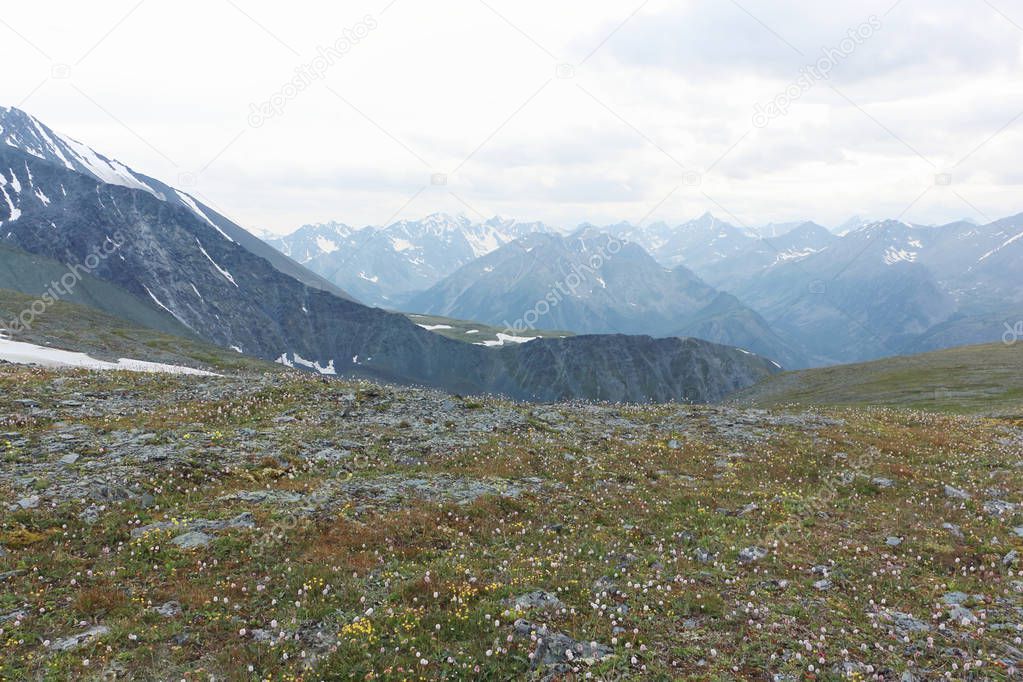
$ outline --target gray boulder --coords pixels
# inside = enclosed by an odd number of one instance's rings
[[[944,487],[944,492],[946,496],[953,499],[966,500],[971,499],[971,495],[965,491],[946,484]]]
[[[63,652],[72,651],[84,645],[109,633],[109,628],[101,625],[95,626],[78,634],[69,637],[56,640],[50,643],[49,648],[54,651]]]
[[[531,639],[535,636],[536,646],[530,666],[534,669],[543,666],[554,672],[568,672],[575,663],[582,662],[596,662],[613,655],[614,651],[611,647],[595,642],[586,643],[580,642],[562,633],[552,631],[544,626],[538,626],[528,620],[520,619],[513,624],[514,636],[525,639]]]
[[[768,552],[766,549],[758,547],[749,547],[740,551],[738,558],[741,563],[752,563],[760,560],[767,556]]]
[[[207,546],[213,541],[213,537],[205,533],[198,531],[190,531],[176,537],[171,540],[172,543],[182,549],[193,549]]]

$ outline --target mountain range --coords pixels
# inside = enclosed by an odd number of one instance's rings
[[[540,224],[498,220],[475,224],[463,218],[433,216],[414,225],[443,223],[453,235],[487,226],[498,233],[488,243],[500,245],[475,258],[468,250],[434,267],[427,256],[431,238],[409,237],[403,249],[419,254],[416,266],[431,273],[419,280],[417,293],[404,284],[402,293],[378,304],[413,312],[452,316],[512,326],[569,275],[584,265],[595,239],[615,239],[622,249],[570,292],[558,294],[538,325],[580,333],[626,333],[658,336],[693,335],[759,352],[790,368],[836,364],[998,340],[1023,314],[1023,215],[980,225],[965,220],[941,226],[915,225],[896,220],[872,222],[854,218],[835,231],[808,221],[745,228],[707,214],[683,224],[583,226],[570,233]],[[350,263],[341,270],[362,273],[364,248],[353,248],[346,253],[330,253],[330,261]],[[350,280],[321,269],[320,259],[308,264],[333,282],[350,289]],[[527,226],[528,235],[521,229],[501,232],[501,225]],[[387,234],[392,228],[365,228],[375,234]]]
[[[551,233],[537,233],[521,238],[467,265],[408,302],[408,309],[437,315],[478,320],[522,333],[537,326],[590,334],[611,333],[644,334],[661,337],[693,336],[748,349],[792,367],[803,362],[759,315],[728,294],[709,286],[685,266],[663,267],[636,243],[620,241],[598,228],[584,228],[569,237]]]
[[[420,221],[402,221],[383,227],[369,226],[357,229],[335,222],[303,226],[290,235],[268,240],[272,246],[351,293],[364,303],[389,308],[402,307],[409,297],[433,285],[459,268],[518,238],[537,232],[545,233],[553,231],[541,223],[522,223],[496,217],[481,223],[474,223],[463,217],[455,217],[445,214],[433,214]]]
[[[404,316],[362,305],[341,288],[258,239],[196,198],[135,171],[54,130],[18,109],[0,109],[0,242],[10,263],[33,257],[80,271],[85,264],[88,276],[113,287],[104,294],[140,319],[139,306],[207,342],[245,354],[327,374],[362,376],[403,383],[420,383],[462,393],[498,393],[520,399],[551,400],[578,398],[618,401],[711,401],[752,383],[777,370],[769,361],[734,348],[693,339],[614,335],[545,339],[493,349],[449,339],[419,327]],[[10,282],[25,293],[39,295],[38,282]],[[478,249],[490,248],[483,232]]]

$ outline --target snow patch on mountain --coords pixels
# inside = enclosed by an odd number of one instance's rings
[[[176,189],[175,192],[182,202],[196,214],[223,236],[227,241],[236,242],[225,232],[202,211],[192,197]]]
[[[917,252],[906,251],[905,249],[900,249],[893,247],[888,247],[883,257],[884,262],[888,265],[893,265],[900,262],[916,262],[918,256]]]
[[[316,236],[316,244],[321,253],[327,254],[335,252],[339,249],[337,242],[322,236]]]
[[[165,373],[204,376],[219,376],[211,372],[180,366],[123,358],[113,362],[98,360],[86,354],[41,346],[29,343],[0,338],[0,359],[17,364],[28,364],[46,367],[61,367],[82,368],[92,370],[118,370],[147,373]]]
[[[224,277],[237,288],[238,285],[230,272],[220,266],[209,254],[198,239],[195,240],[201,252],[217,270]]]
[[[496,340],[487,340],[473,344],[476,345],[490,347],[500,347],[506,344],[525,344],[540,337],[523,337],[511,335],[499,332],[496,336],[497,336]]]
[[[158,192],[135,176],[133,172],[124,165],[119,162],[107,159],[93,150],[88,146],[69,137],[61,137],[62,142],[74,153],[73,158],[77,161],[102,182],[146,191],[159,198],[164,198]]]
[[[981,256],[977,262],[979,263],[986,260],[1008,246],[1023,238],[1023,231],[1005,241],[1002,244]]]

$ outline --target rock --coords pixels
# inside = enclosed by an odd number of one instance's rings
[[[1023,526],[1018,526],[1013,529],[1013,533],[1017,536],[1019,537],[1023,537]]]
[[[1014,512],[1017,506],[1016,504],[1001,500],[990,500],[984,503],[983,508],[986,513],[993,515],[1000,516]]]
[[[903,542],[903,538],[894,536],[890,536],[886,538],[886,545],[890,547],[896,547],[900,546]]]
[[[865,664],[853,661],[844,661],[833,666],[832,672],[844,679],[864,679],[873,672],[873,668]]]
[[[1003,557],[1002,561],[1003,565],[1008,566],[1012,566],[1017,561],[1019,554],[1017,550],[1012,550]]]
[[[227,500],[238,500],[247,502],[260,504],[264,503],[277,504],[295,504],[300,502],[304,499],[302,495],[288,491],[272,490],[257,490],[253,491],[245,491],[237,492],[220,499]]]
[[[250,630],[249,634],[252,639],[257,642],[268,642],[272,640],[272,635],[270,631],[263,629],[254,629]]]
[[[77,454],[71,453],[60,458],[59,462],[63,465],[68,466],[75,464],[79,460],[80,456]]]
[[[234,517],[227,522],[225,527],[235,529],[253,529],[256,527],[254,515],[250,512],[244,512]]]
[[[514,601],[514,606],[517,611],[527,611],[531,609],[536,609],[549,611],[558,610],[566,607],[555,594],[550,592],[539,590],[517,597]]]
[[[754,503],[750,503],[741,509],[737,514],[737,516],[742,517],[758,510],[759,510],[759,506]]]
[[[205,533],[198,531],[191,531],[177,536],[170,541],[181,549],[193,549],[207,546],[212,542],[213,537]]]
[[[337,463],[343,461],[350,460],[352,456],[351,450],[337,450],[332,448],[329,448],[318,451],[308,459],[316,462]]]
[[[821,591],[825,591],[830,589],[833,585],[832,581],[828,579],[823,579],[817,581],[813,584],[814,588]]]
[[[894,487],[894,483],[891,479],[880,477],[875,477],[871,479],[871,483],[882,489],[888,489]]]
[[[182,608],[180,603],[176,601],[169,601],[154,609],[156,613],[166,618],[174,618],[182,613]]]
[[[944,492],[947,497],[954,499],[965,500],[971,500],[971,495],[965,491],[945,484],[944,488]]]
[[[977,619],[973,612],[963,606],[955,605],[950,611],[950,619],[961,625],[968,625],[978,620]]]
[[[152,508],[155,504],[155,497],[149,493],[145,493],[140,497],[139,502],[140,506],[144,509]]]
[[[767,556],[768,552],[767,550],[759,547],[749,547],[740,551],[738,558],[741,563],[750,563],[758,561]]]
[[[168,522],[159,522],[132,529],[131,534],[132,539],[137,539],[151,532],[170,529],[184,531],[192,531],[209,532],[230,529],[251,529],[255,528],[254,516],[249,512],[244,512],[228,520],[219,520],[197,519],[180,523]]]
[[[40,498],[37,494],[32,496],[26,497],[18,500],[17,504],[21,509],[26,510],[34,509],[38,507],[40,503]]]
[[[681,448],[681,444],[677,439],[668,440],[667,447],[672,450],[677,450]]]
[[[78,518],[88,525],[92,525],[98,522],[100,509],[95,504],[91,504],[84,510],[78,514]]]
[[[613,648],[594,642],[582,643],[562,633],[552,631],[544,626],[538,626],[524,619],[515,620],[513,627],[515,636],[525,639],[531,639],[535,636],[536,646],[531,661],[531,668],[535,669],[543,665],[548,672],[561,673],[569,672],[572,666],[581,663],[593,663],[613,655]]]
[[[0,623],[4,623],[12,621],[19,621],[23,620],[28,616],[28,612],[23,610],[17,610],[4,614],[0,615]]]
[[[711,562],[713,558],[711,554],[707,551],[701,548],[694,549],[694,558],[697,562],[701,563],[706,564]]]
[[[54,641],[48,646],[52,650],[62,652],[66,652],[74,650],[93,640],[103,636],[109,633],[109,628],[105,626],[95,626],[83,632],[72,636]]]
[[[131,499],[134,495],[128,488],[115,484],[99,481],[95,481],[90,485],[89,496],[93,499],[100,502],[119,501]]]
[[[909,614],[903,612],[889,611],[884,611],[881,614],[884,619],[891,622],[895,631],[901,636],[906,636],[912,633],[925,632],[931,630],[931,626]]]
[[[942,528],[946,530],[951,534],[956,537],[960,538],[964,537],[960,526],[947,522],[942,524]]]
[[[965,593],[961,592],[950,592],[942,596],[943,602],[949,605],[960,605],[966,603],[970,596]]]

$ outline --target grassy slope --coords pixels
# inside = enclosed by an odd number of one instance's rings
[[[155,444],[192,449],[195,454],[178,463],[138,459],[134,485],[155,495],[148,505],[133,499],[111,505],[93,525],[81,521],[82,499],[15,512],[0,508],[0,574],[11,570],[0,591],[0,615],[23,608],[25,616],[5,623],[0,678],[80,679],[118,670],[118,679],[479,679],[527,679],[532,642],[509,638],[511,620],[524,615],[578,639],[613,645],[614,657],[576,666],[602,680],[839,680],[832,668],[846,661],[874,666],[896,680],[912,665],[919,679],[1014,679],[1002,662],[1018,633],[993,626],[1018,621],[1023,585],[1000,558],[1023,541],[1010,530],[1020,516],[996,518],[981,508],[992,485],[1013,502],[1023,494],[1018,469],[1023,432],[1006,422],[885,410],[842,410],[793,422],[713,408],[554,406],[567,428],[552,428],[527,407],[489,400],[473,403],[303,377],[279,377],[272,385],[228,379],[204,381],[227,389],[219,401],[197,400],[186,377],[79,374],[54,387],[55,372],[0,367],[0,412],[18,433],[0,446],[6,466],[27,467],[53,456],[34,446],[62,424],[82,424],[89,434],[129,428],[152,432]],[[238,489],[307,493],[342,481],[378,479],[386,474],[543,480],[544,492],[510,499],[488,496],[466,505],[409,500],[359,511],[366,498],[316,513],[297,513],[286,506],[221,500]],[[387,444],[424,438],[405,421],[423,403],[429,414],[519,411],[526,419],[521,428],[487,435],[479,445],[412,459],[394,457]],[[130,528],[162,520],[189,518],[229,519],[242,512],[253,512],[257,529],[219,532],[211,546],[188,552],[167,542],[177,530],[130,539]],[[105,419],[79,416],[62,402],[69,383],[82,396],[137,396],[143,412]],[[312,463],[300,454],[348,437],[375,418],[357,458],[341,464]],[[509,613],[508,599],[538,589],[556,591],[565,611]],[[42,642],[84,630],[82,623],[107,625],[109,633],[72,653],[49,651]],[[968,594],[967,606],[987,619],[973,625],[950,619],[941,597],[952,590]],[[95,476],[112,463],[102,447],[89,447],[77,466]],[[908,613],[928,624],[928,632],[894,633],[893,614]],[[770,549],[756,564],[738,561],[739,550],[754,544]],[[23,397],[52,412],[51,418],[21,417]],[[255,627],[286,635],[274,645],[251,638]],[[164,618],[152,609],[174,599],[182,614]],[[943,496],[944,483],[972,493],[966,502]],[[828,566],[830,588],[814,587],[816,565]],[[252,443],[273,443],[274,457],[252,450]],[[877,475],[894,480],[890,489],[870,482]],[[887,535],[905,538],[899,548],[885,545]],[[944,531],[942,522],[961,526],[961,536]],[[327,641],[313,660],[317,631]],[[27,493],[0,490],[10,500]],[[701,563],[697,549],[714,556]]]
[[[89,354],[97,359],[108,360],[127,358],[180,365],[220,372],[271,371],[280,367],[196,340],[173,335],[137,326],[88,306],[59,302],[33,320],[32,329],[13,335],[13,340]],[[0,320],[10,320],[31,305],[35,297],[0,288]]]
[[[159,309],[150,302],[140,301],[122,289],[110,283],[85,274],[69,292],[60,298],[68,303],[89,306],[126,321],[136,327],[142,327],[197,340],[190,330],[165,311]],[[69,272],[68,266],[56,261],[0,244],[0,290],[13,290],[36,297],[40,296]],[[0,321],[5,322],[10,318],[4,316]]]
[[[771,378],[734,396],[730,403],[766,407],[790,404],[817,405],[874,405],[900,407],[939,412],[969,414],[1023,414],[1023,341],[1013,345],[995,344],[962,347],[919,355],[890,358],[872,362],[784,373]]]

